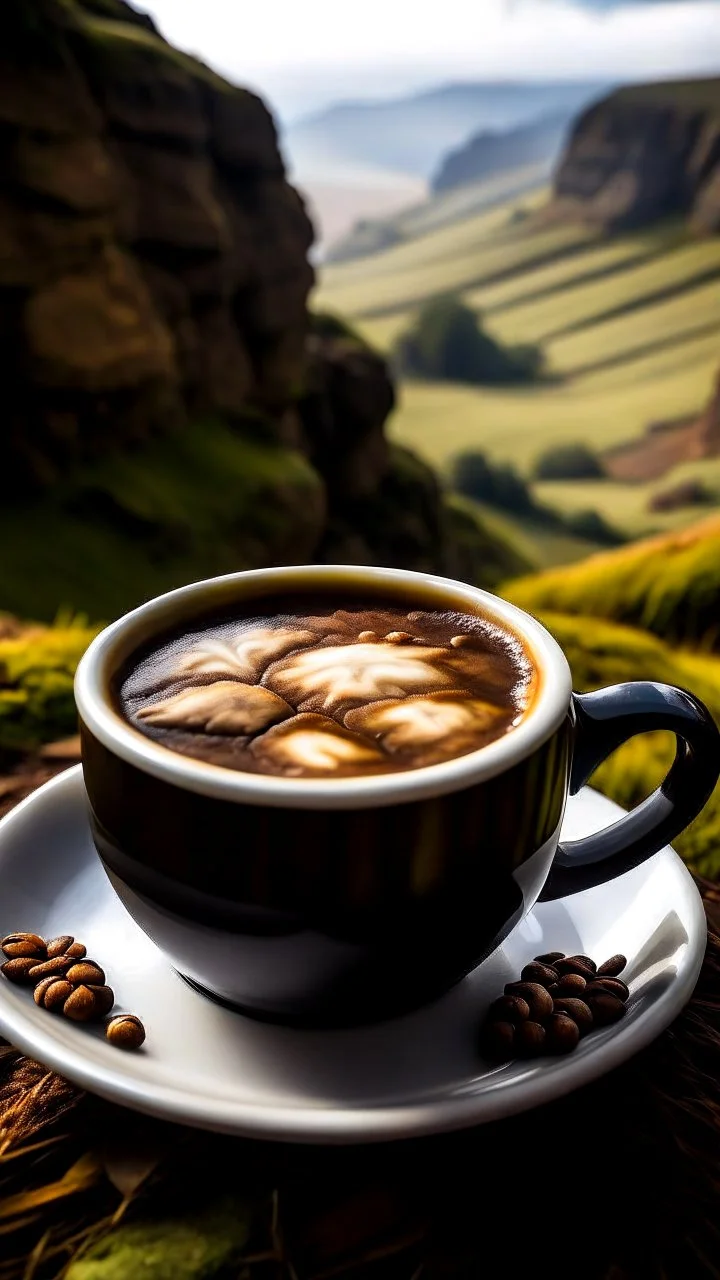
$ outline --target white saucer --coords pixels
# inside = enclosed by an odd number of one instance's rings
[[[528,1109],[579,1087],[617,1066],[653,1040],[678,1014],[692,993],[706,949],[706,922],[701,897],[680,858],[668,847],[642,866],[603,887],[537,907],[500,950],[443,999],[405,1018],[355,1031],[307,1032],[262,1024],[221,1008],[189,988],[123,910],[99,864],[88,832],[81,769],[76,766],[39,789],[0,823],[0,936],[20,928],[49,937],[68,932],[83,940],[115,990],[118,1008],[139,1014],[148,1030],[142,1051],[126,1054],[108,1045],[99,1029],[83,1028],[36,1008],[28,990],[0,979],[0,1026],[10,1042],[82,1086],[117,1103],[186,1124],[259,1138],[326,1143],[351,1143],[415,1136],[474,1125]],[[548,950],[588,953],[600,962],[618,951],[628,955],[632,1004],[622,1023],[590,1035],[572,1055],[489,1067],[478,1055],[475,1036],[483,1010],[531,957]],[[569,803],[564,836],[575,837],[594,831],[618,816],[618,807],[588,788]]]

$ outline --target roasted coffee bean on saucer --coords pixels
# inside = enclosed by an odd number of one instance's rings
[[[106,1027],[106,1038],[110,1043],[119,1048],[127,1050],[140,1048],[145,1039],[145,1029],[141,1021],[136,1015],[128,1014],[121,1014],[111,1018]]]
[[[47,942],[47,958],[51,959],[57,956],[67,956],[77,960],[83,959],[86,955],[86,947],[75,939],[72,935],[62,935]]]
[[[36,957],[18,957],[8,960],[0,966],[0,971],[10,982],[27,985],[33,985],[33,979],[29,976],[31,971],[39,965]]]
[[[516,1024],[529,1018],[530,1014],[530,1007],[526,1000],[518,995],[509,994],[500,997],[493,1002],[490,1011],[491,1021],[502,1021]]]
[[[568,1015],[564,1013],[553,1013],[547,1020],[545,1024],[546,1036],[545,1051],[554,1054],[565,1054],[573,1051],[579,1042],[580,1032],[577,1023]]]
[[[553,1012],[553,999],[548,990],[538,983],[522,982],[506,984],[505,995],[519,997],[527,1003],[529,1008],[529,1018],[534,1019],[541,1019],[548,1016]]]
[[[626,984],[617,978],[603,978],[595,979],[586,985],[584,994],[582,998],[585,999],[591,995],[595,995],[605,992],[614,995],[624,1003],[629,999],[629,989]]]
[[[535,962],[531,962],[522,969],[520,977],[523,982],[537,983],[547,988],[558,980],[559,975],[555,967]]]
[[[45,940],[37,934],[29,932],[17,932],[6,935],[0,944],[3,952],[7,959],[24,958],[34,958],[38,961],[46,959],[47,951]]]
[[[615,996],[607,993],[603,993],[588,997],[588,1006],[592,1015],[594,1025],[600,1027],[614,1023],[623,1017],[626,1012],[626,1005]]]
[[[0,973],[11,982],[32,987],[35,1004],[41,1009],[63,1016],[76,1023],[90,1023],[102,1020],[111,1012],[115,1001],[114,991],[106,984],[104,971],[96,961],[87,958],[86,947],[71,935],[60,935],[47,942],[39,935],[27,932],[16,932],[5,936],[0,944],[7,959],[0,967]],[[123,1049],[139,1048],[145,1039],[145,1030],[139,1018],[133,1014],[122,1014],[110,1019],[106,1026],[106,1038],[110,1044]],[[525,1001],[509,1002],[518,1017],[527,1017],[529,1009]]]
[[[554,1012],[563,1013],[570,1017],[577,1025],[581,1036],[587,1034],[593,1026],[593,1017],[590,1006],[583,1000],[576,998],[564,998],[554,999]]]
[[[506,983],[503,995],[496,998],[489,1007],[481,1030],[480,1047],[486,1057],[495,1062],[507,1062],[513,1059],[572,1053],[582,1039],[591,1036],[595,1030],[613,1025],[625,1015],[630,993],[628,986],[617,976],[627,965],[627,959],[619,953],[599,966],[592,957],[582,954],[567,955],[550,951],[536,957],[522,968],[520,980]]]

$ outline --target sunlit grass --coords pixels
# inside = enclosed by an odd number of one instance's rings
[[[519,580],[506,587],[512,599],[532,611],[545,610],[603,618],[633,624],[671,641],[708,649],[720,648],[720,615],[717,604],[720,594],[720,514],[681,530],[597,555],[586,561]]]

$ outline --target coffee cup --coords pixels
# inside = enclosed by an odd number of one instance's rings
[[[644,680],[575,695],[566,658],[552,636],[529,614],[479,588],[431,575],[359,566],[302,566],[248,571],[189,585],[143,604],[108,627],[94,640],[80,662],[75,683],[90,827],[101,863],[125,908],[187,982],[209,997],[253,1016],[307,1027],[353,1025],[401,1014],[440,996],[480,964],[538,901],[586,890],[633,868],[675,838],[702,809],[720,775],[720,735],[707,709],[688,691]],[[290,594],[297,598],[366,598],[483,618],[522,648],[532,673],[532,696],[511,730],[475,750],[408,769],[334,777],[280,776],[231,768],[182,754],[142,732],[121,712],[117,679],[132,657],[165,636],[192,629],[213,612],[267,610],[269,600]],[[662,729],[674,732],[678,753],[661,787],[637,808],[597,834],[566,843],[559,840],[565,805],[613,750],[635,734]]]

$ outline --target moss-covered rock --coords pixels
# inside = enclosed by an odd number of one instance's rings
[[[249,1236],[252,1210],[246,1203],[228,1198],[212,1209],[196,1215],[122,1225],[98,1241],[79,1259],[71,1263],[65,1274],[66,1280],[207,1280],[231,1275],[230,1269],[239,1264]]]
[[[193,422],[169,436],[142,443],[134,450],[88,464],[41,499],[0,509],[0,546],[13,547],[12,555],[0,557],[0,599],[5,607],[23,617],[51,621],[59,604],[81,610],[93,618],[110,619],[141,601],[192,580],[264,565],[310,561],[325,524],[325,489],[319,476],[300,453],[267,440],[253,439],[215,418]]]

